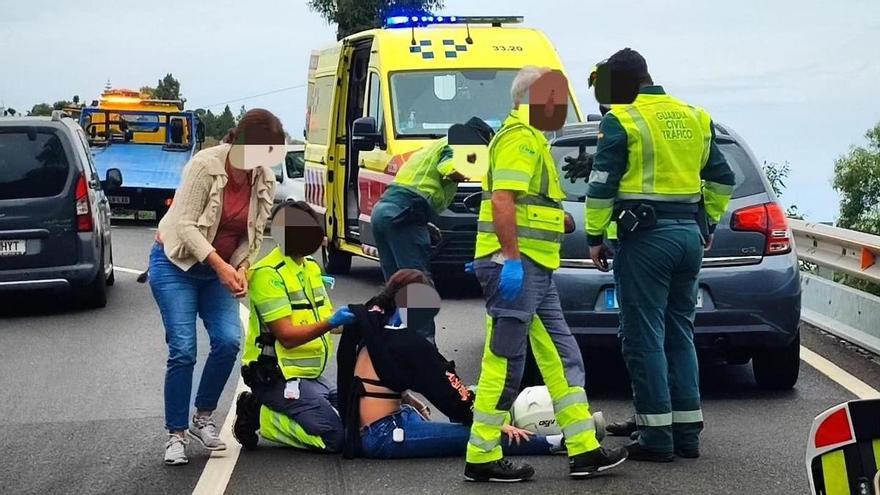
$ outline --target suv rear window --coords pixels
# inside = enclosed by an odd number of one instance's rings
[[[0,200],[55,196],[63,190],[68,178],[70,168],[66,152],[58,136],[50,131],[18,131],[8,132],[0,131]]]
[[[744,148],[732,141],[718,141],[719,148],[727,159],[736,177],[736,187],[733,194],[734,199],[764,192],[764,185],[758,168]],[[562,182],[563,188],[567,195],[569,200],[581,200],[586,195],[587,187],[586,181],[580,180],[573,184],[569,180],[564,178],[564,173],[560,168],[565,165],[564,158],[578,156],[579,148],[575,146],[553,146],[552,153]],[[586,145],[585,151],[592,154],[596,153],[596,138],[588,138],[583,141]]]

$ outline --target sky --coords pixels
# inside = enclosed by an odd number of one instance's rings
[[[831,186],[834,160],[857,144],[864,144],[864,132],[880,120],[880,105],[875,95],[880,77],[880,3],[875,0],[773,0],[743,0],[736,2],[620,0],[602,3],[590,0],[447,0],[442,13],[464,15],[524,15],[526,25],[543,30],[554,43],[576,90],[582,109],[594,113],[596,104],[585,85],[591,65],[627,45],[645,55],[653,78],[671,94],[708,110],[715,120],[729,125],[744,138],[760,161],[790,162],[792,171],[781,202],[798,205],[810,220],[824,221],[836,218],[838,198]],[[307,9],[305,0],[153,0],[147,3],[80,0],[0,0],[0,104],[24,112],[36,103],[68,99],[77,93],[87,103],[99,95],[108,79],[116,87],[136,88],[154,84],[169,71],[181,81],[181,90],[190,108],[204,107],[219,112],[227,102],[235,114],[240,106],[268,108],[280,116],[290,135],[301,136],[305,112],[305,82],[310,50],[335,43],[335,28]]]

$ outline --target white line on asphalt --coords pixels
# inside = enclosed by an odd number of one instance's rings
[[[193,495],[221,495],[225,492],[240,453],[241,447],[232,434],[232,428],[236,412],[236,399],[240,393],[246,389],[243,380],[239,377],[232,402],[220,432],[221,439],[227,446],[226,451],[216,451],[212,452],[193,491]],[[247,329],[249,314],[248,308],[241,304],[240,309],[240,316],[243,332]]]
[[[145,270],[140,270],[122,267],[118,266],[114,266],[114,270],[117,271],[130,274],[138,275],[142,274]]]
[[[880,392],[864,382],[808,348],[800,346],[801,359],[814,368],[851,392],[861,399],[873,399],[880,398]]]

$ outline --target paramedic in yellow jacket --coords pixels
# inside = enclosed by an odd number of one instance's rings
[[[264,439],[298,448],[334,452],[341,450],[344,438],[343,425],[336,409],[336,386],[322,376],[331,355],[332,345],[328,333],[333,329],[353,322],[355,318],[347,306],[334,312],[325,287],[320,266],[310,255],[320,248],[325,232],[313,211],[305,203],[289,201],[276,207],[272,222],[272,235],[278,246],[252,267],[249,274],[250,318],[242,359],[242,376],[252,392],[242,392],[237,399],[237,414],[233,430],[236,439],[247,448],[255,448],[258,441],[257,430]]]

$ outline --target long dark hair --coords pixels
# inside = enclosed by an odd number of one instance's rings
[[[433,285],[429,277],[422,271],[415,269],[401,269],[393,274],[389,279],[381,293],[369,300],[366,304],[368,310],[375,306],[380,308],[388,318],[396,309],[395,297],[399,291],[411,284],[422,284]]]

